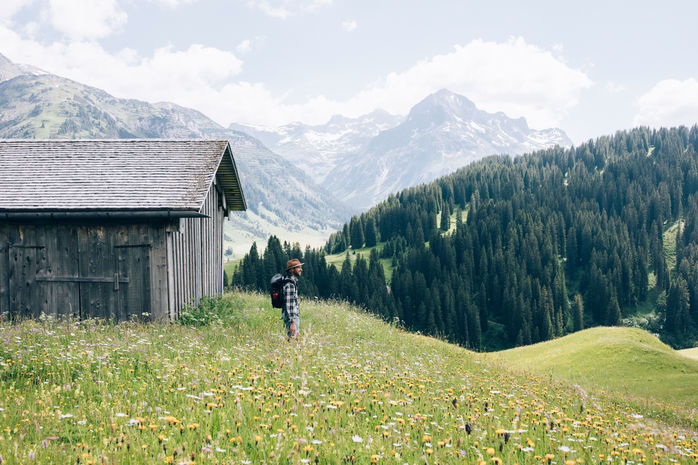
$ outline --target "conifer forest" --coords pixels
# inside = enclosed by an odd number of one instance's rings
[[[262,255],[254,244],[231,278],[232,285],[267,292],[271,275],[284,269],[287,258],[299,256],[306,266],[298,288],[302,298],[336,298],[350,301],[407,329],[441,337],[471,349],[498,349],[540,342],[591,326],[610,325],[639,321],[674,347],[692,346],[698,336],[698,126],[655,130],[643,127],[599,138],[572,148],[554,148],[513,158],[504,155],[488,157],[431,183],[414,187],[393,195],[370,210],[352,218],[341,231],[333,233],[323,249],[301,249],[271,236]],[[326,263],[325,254],[347,253],[341,269]],[[368,259],[353,251],[372,246]],[[384,263],[392,268],[391,282],[386,282]]]

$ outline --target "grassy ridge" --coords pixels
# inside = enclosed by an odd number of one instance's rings
[[[698,360],[698,347],[695,348],[685,349],[677,351],[680,354],[687,357]]]
[[[635,328],[610,327],[600,327],[584,330],[558,339],[529,346],[516,348],[496,353],[488,354],[487,358],[497,360],[511,367],[551,375],[557,379],[565,379],[588,388],[597,388],[627,396],[653,401],[665,402],[684,407],[688,414],[698,408],[698,361],[683,356],[649,333]],[[694,411],[693,417],[698,418]]]
[[[0,323],[0,454],[2,463],[147,464],[152,463],[311,464],[414,464],[461,463],[569,465],[605,462],[620,463],[695,464],[698,442],[694,434],[648,422],[626,403],[593,399],[546,376],[514,373],[461,348],[434,339],[407,333],[340,303],[302,302],[301,343],[286,342],[277,310],[272,310],[263,294],[229,294],[225,323],[198,327],[130,323],[27,321],[15,324]]]

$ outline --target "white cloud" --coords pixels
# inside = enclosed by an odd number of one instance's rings
[[[353,32],[357,27],[357,22],[354,20],[347,20],[343,22],[342,23],[342,29],[343,29],[348,32]]]
[[[124,49],[113,55],[94,42],[53,43],[46,45],[22,38],[10,29],[0,26],[0,41],[3,45],[2,53],[14,62],[38,65],[46,71],[103,89],[118,97],[139,99],[151,102],[168,101],[200,110],[219,121],[225,121],[227,114],[226,108],[227,102],[220,99],[225,95],[222,90],[242,69],[242,61],[231,52],[196,44],[192,45],[185,50],[177,50],[170,46],[155,50],[151,56],[142,56],[134,50]]]
[[[246,53],[250,51],[251,51],[251,45],[252,43],[250,39],[246,39],[239,43],[236,47],[236,51],[239,53]]]
[[[285,104],[284,96],[274,97],[262,85],[249,85],[255,88],[255,108],[233,105],[227,121],[267,125],[274,125],[297,121],[321,124],[335,114],[358,116],[379,108],[398,114],[406,114],[415,103],[443,87],[471,98],[480,108],[491,112],[503,111],[510,117],[525,117],[532,127],[540,128],[558,126],[563,117],[578,103],[582,91],[592,86],[590,78],[583,72],[569,67],[547,51],[526,43],[522,38],[513,38],[503,43],[487,42],[476,40],[464,46],[456,46],[453,52],[423,60],[405,71],[391,74],[347,100],[339,101],[317,96],[302,104]],[[222,101],[229,99],[237,103],[245,100],[246,96],[238,96],[237,92],[246,92],[250,89],[236,84],[226,88]]]
[[[99,39],[107,36],[125,24],[127,20],[127,14],[119,8],[118,0],[49,0],[47,13],[50,21],[54,28],[72,40],[77,41],[88,39]]]
[[[31,4],[35,0],[2,0],[0,3],[0,24],[5,23],[10,23],[13,17],[22,9],[27,6]]]
[[[434,91],[445,88],[466,96],[488,112],[503,111],[512,117],[524,116],[533,128],[556,126],[579,99],[581,92],[593,84],[586,74],[565,64],[548,51],[527,43],[520,37],[501,43],[476,40],[466,45],[457,46],[450,52],[422,60],[404,71],[391,73],[346,100],[334,100],[322,95],[313,96],[303,103],[289,105],[286,94],[272,93],[263,82],[246,82],[238,80],[243,63],[234,52],[193,44],[185,50],[178,50],[171,46],[159,48],[147,56],[128,48],[112,54],[96,42],[82,41],[67,43],[56,42],[46,45],[20,36],[11,29],[0,24],[0,41],[3,45],[2,53],[15,62],[36,65],[49,72],[60,75],[103,89],[118,97],[142,99],[150,102],[168,101],[196,109],[224,125],[234,122],[272,126],[298,121],[314,124],[326,122],[333,114],[358,116],[381,108],[396,114],[406,114],[414,104]],[[237,53],[244,53],[253,42],[244,41],[238,45]]]
[[[660,81],[650,91],[640,97],[637,102],[639,110],[633,121],[634,125],[645,125],[654,127],[686,125],[691,126],[698,123],[698,81],[693,78],[684,80],[670,79]]]
[[[260,9],[261,11],[270,16],[285,19],[303,13],[313,12],[322,7],[327,6],[332,4],[333,0],[248,0],[248,5],[254,8]]]
[[[443,87],[472,99],[481,108],[491,112],[503,111],[512,117],[524,116],[532,127],[549,127],[558,125],[567,112],[578,103],[581,92],[592,85],[590,78],[582,71],[571,68],[547,51],[526,43],[523,38],[513,38],[503,43],[487,42],[477,39],[464,46],[456,46],[453,52],[423,60],[404,72],[390,74],[381,82],[366,89],[348,101],[339,104],[339,108],[328,112],[328,116],[339,111],[345,114],[362,114],[376,108],[382,108],[394,113],[406,114],[413,104]]]

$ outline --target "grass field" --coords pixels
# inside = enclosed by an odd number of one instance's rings
[[[686,357],[692,358],[693,359],[698,360],[698,347],[697,347],[695,348],[694,348],[679,350],[678,353]]]
[[[0,323],[0,463],[110,464],[193,463],[256,464],[511,464],[568,465],[602,463],[696,464],[698,444],[695,432],[647,418],[622,399],[591,396],[546,374],[518,373],[464,349],[434,339],[407,333],[339,303],[302,302],[301,342],[286,342],[277,310],[272,310],[263,294],[235,294],[220,302],[222,317],[199,327],[165,324],[35,321]],[[680,374],[671,382],[682,383]]]
[[[233,274],[235,270],[238,265],[242,260],[242,258],[237,258],[239,259],[234,259],[226,261],[224,264],[224,270],[228,277],[228,279],[232,279]]]
[[[677,221],[667,228],[663,235],[663,240],[665,256],[667,267],[670,272],[676,269],[676,235],[679,227],[683,227],[683,221]]]
[[[662,409],[665,404],[674,406],[673,411],[682,411],[681,415],[698,425],[698,361],[683,356],[646,331],[633,328],[613,327],[600,327],[582,331],[554,340],[486,355],[488,359],[498,361],[509,367],[547,375],[583,386],[587,389],[599,389],[641,402],[654,408]]]
[[[349,257],[353,264],[358,256],[361,256],[368,262],[370,256],[371,250],[375,248],[380,252],[385,244],[384,242],[372,247],[366,247],[359,249],[349,251]],[[347,253],[348,252],[341,252],[341,253],[325,255],[325,259],[328,266],[334,265],[340,272]],[[378,260],[383,267],[386,279],[386,283],[390,283],[394,269],[392,265],[392,259],[387,258],[383,258]]]

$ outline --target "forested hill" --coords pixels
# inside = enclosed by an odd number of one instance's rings
[[[533,343],[591,326],[619,324],[624,317],[635,314],[639,306],[656,316],[653,329],[675,346],[687,346],[696,340],[698,321],[698,126],[655,130],[640,128],[591,141],[571,149],[555,148],[511,159],[505,155],[487,158],[429,184],[405,190],[357,217],[329,239],[325,251],[307,250],[302,255],[307,264],[300,293],[307,296],[342,297],[360,304],[390,320],[397,318],[409,329],[440,335],[471,348],[496,348]],[[272,238],[263,258],[258,256],[254,247],[233,277],[234,283],[266,290],[270,273],[283,268],[282,262],[289,256],[301,252]],[[333,266],[326,266],[323,252],[335,252],[374,246],[369,259],[345,260],[340,272]],[[389,258],[395,268],[387,290],[383,270],[378,258]],[[675,235],[666,233],[680,219]],[[667,236],[671,239],[671,247],[664,247]]]

